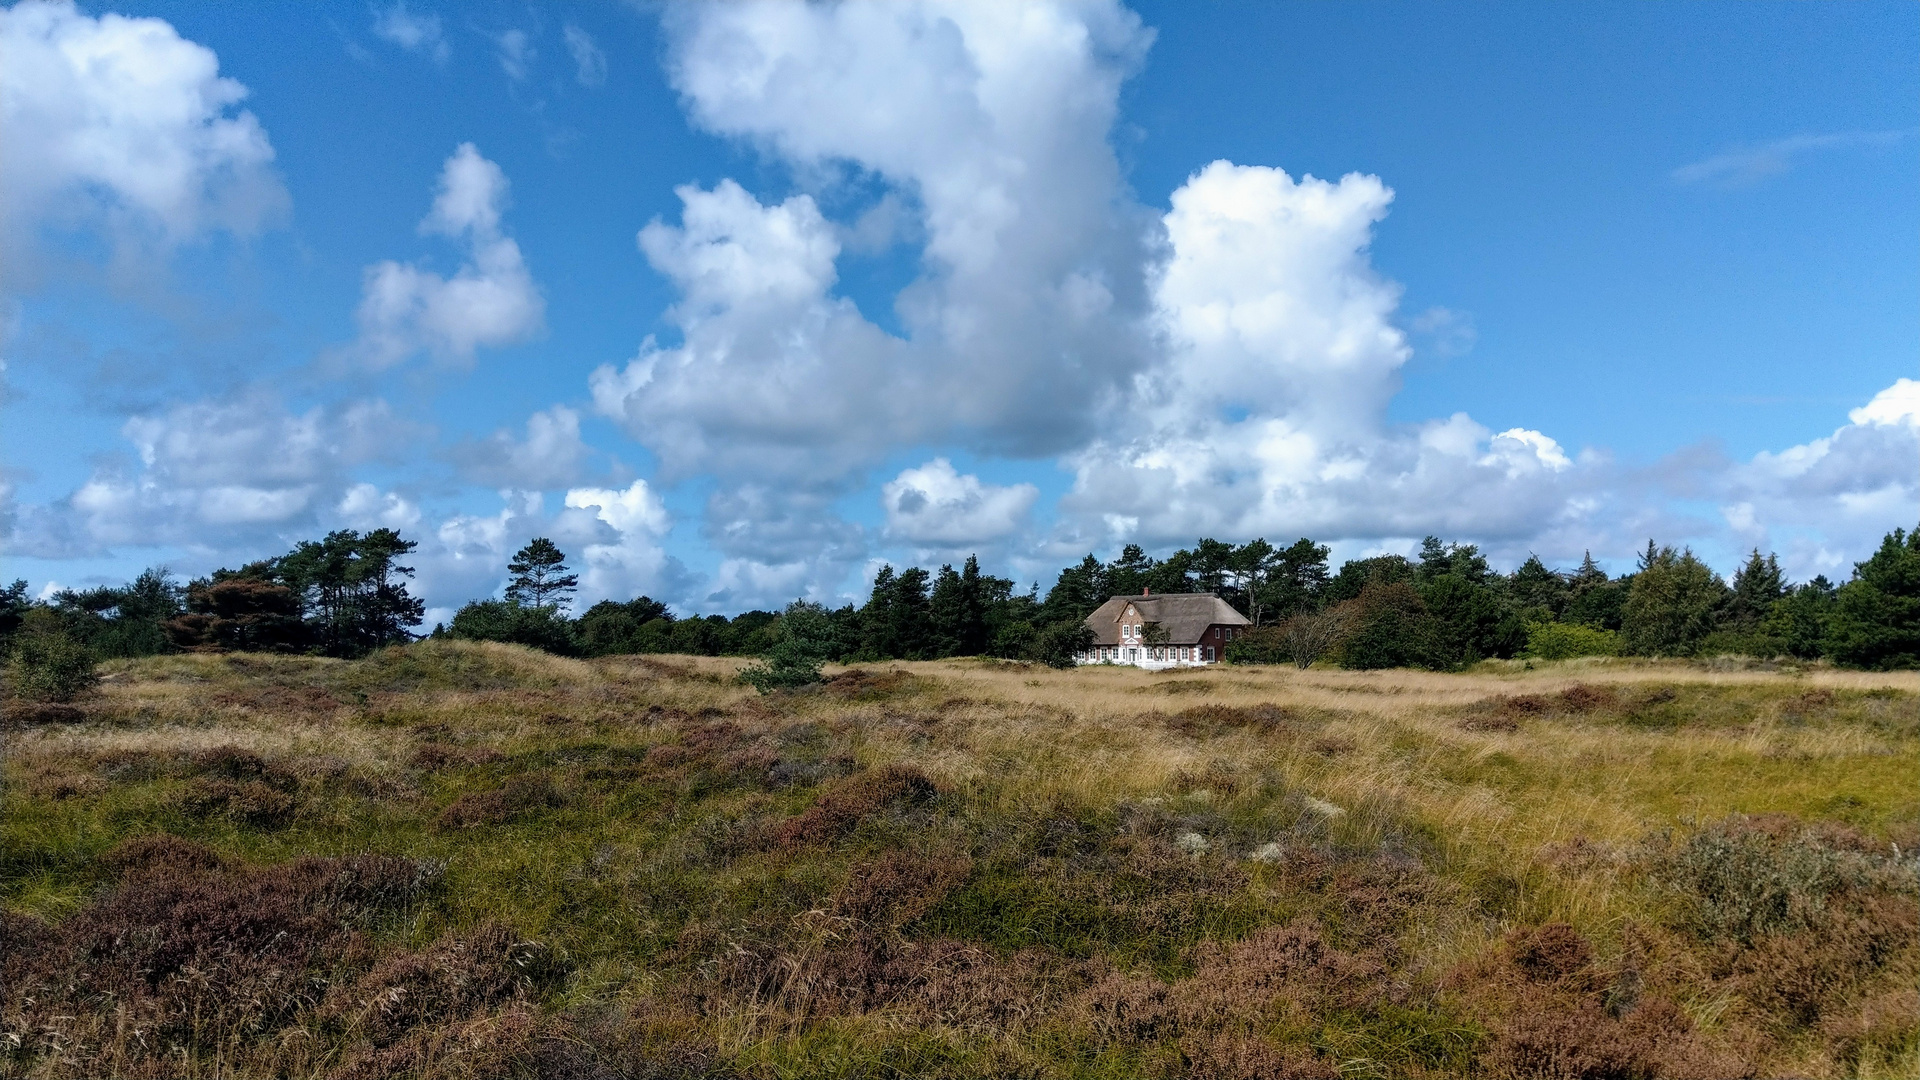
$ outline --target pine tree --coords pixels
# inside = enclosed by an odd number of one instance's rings
[[[1570,598],[1570,589],[1565,577],[1545,565],[1537,556],[1530,553],[1529,557],[1508,579],[1509,590],[1515,601],[1523,608],[1545,613],[1552,618],[1557,618],[1565,609]],[[1537,614],[1528,618],[1538,618]]]
[[[512,577],[505,596],[509,602],[523,606],[563,609],[570,603],[570,595],[577,586],[578,576],[568,573],[564,555],[550,539],[542,537],[534,539],[519,551],[507,566]]]
[[[1732,594],[1723,621],[1729,629],[1750,632],[1758,628],[1777,602],[1786,594],[1784,578],[1776,556],[1770,553],[1763,559],[1756,547],[1748,560],[1735,574],[1732,584]]]
[[[1642,656],[1690,656],[1714,627],[1730,593],[1727,585],[1689,550],[1677,552],[1672,547],[1656,547],[1642,557],[1641,570],[1635,576],[1624,608],[1622,632],[1629,652]]]
[[[1841,665],[1883,670],[1920,667],[1920,527],[1910,534],[1899,528],[1886,535],[1879,550],[1867,560],[1856,564],[1855,577],[1837,591],[1828,621],[1825,655]]]

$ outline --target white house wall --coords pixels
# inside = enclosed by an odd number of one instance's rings
[[[1089,654],[1081,654],[1077,660],[1079,664],[1091,666],[1130,666],[1153,671],[1181,668],[1203,668],[1217,665],[1220,660],[1155,660],[1146,658],[1150,653],[1149,647],[1122,646],[1118,648],[1121,659],[1089,658]],[[1140,657],[1137,659],[1128,659],[1129,655]],[[1202,656],[1205,646],[1200,646]]]

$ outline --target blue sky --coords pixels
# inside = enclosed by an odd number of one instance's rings
[[[858,595],[877,562],[982,560],[1024,580],[1132,540],[1162,550],[1200,536],[1326,539],[1343,555],[1407,548],[1428,532],[1482,543],[1500,559],[1625,559],[1649,537],[1693,545],[1725,568],[1748,547],[1776,548],[1796,575],[1844,573],[1888,529],[1920,518],[1920,24],[1909,5],[1085,4],[1010,6],[494,5],[17,5],[0,14],[11,150],[0,162],[5,572],[43,587],[122,579],[155,562],[189,575],[278,551],[330,528],[393,524],[420,541],[421,586],[438,611],[498,588],[507,554],[531,535],[552,535],[584,565],[593,596],[647,592],[694,611]]]

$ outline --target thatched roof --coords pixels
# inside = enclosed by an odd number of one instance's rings
[[[1113,597],[1086,618],[1086,624],[1094,631],[1098,645],[1117,645],[1123,643],[1118,631],[1125,612],[1131,607],[1139,614],[1141,622],[1158,623],[1166,632],[1168,645],[1190,645],[1199,643],[1206,630],[1213,625],[1243,626],[1251,622],[1223,600],[1211,593],[1187,593]]]

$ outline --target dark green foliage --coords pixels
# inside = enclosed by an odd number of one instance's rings
[[[1727,585],[1689,550],[1677,552],[1671,547],[1657,547],[1650,541],[1635,577],[1623,612],[1622,631],[1627,651],[1640,656],[1692,656],[1716,625],[1730,594]]]
[[[941,566],[929,598],[928,615],[935,654],[943,656],[972,656],[986,653],[990,644],[989,609],[994,606],[1006,604],[1014,588],[1011,580],[981,575],[977,557],[971,555],[957,574],[950,565]]]
[[[1048,593],[1043,606],[1044,615],[1050,621],[1076,621],[1084,619],[1109,598],[1108,576],[1105,568],[1091,552],[1078,564],[1062,570],[1055,584]]]
[[[409,593],[404,579],[412,576],[414,569],[396,561],[416,548],[416,542],[405,540],[394,530],[382,528],[362,534],[354,530],[335,530],[320,541],[301,542],[293,551],[275,561],[272,574],[300,600],[302,614],[320,652],[332,656],[358,656],[385,646],[414,640],[410,628],[420,623],[425,603]]]
[[[507,566],[511,577],[505,597],[510,602],[535,607],[565,608],[578,583],[578,576],[568,573],[564,555],[550,539],[541,536],[531,541],[517,553]]]
[[[1510,574],[1497,574],[1476,546],[1426,537],[1416,560],[1389,554],[1349,561],[1329,575],[1327,547],[1303,538],[1280,550],[1260,538],[1238,546],[1207,537],[1160,560],[1131,543],[1107,564],[1091,554],[1062,570],[1045,596],[983,572],[975,555],[956,568],[882,567],[865,604],[826,611],[825,660],[844,662],[985,655],[1060,664],[1085,644],[1085,617],[1114,595],[1211,591],[1261,626],[1287,626],[1286,632],[1242,640],[1230,659],[1246,664],[1331,656],[1350,666],[1415,666],[1448,671],[1527,650],[1535,660],[1612,653],[1614,631],[1624,653],[1652,656],[1742,655],[1832,660],[1855,667],[1908,667],[1920,662],[1920,547],[1901,529],[1839,590],[1822,577],[1797,586],[1787,583],[1776,556],[1754,550],[1727,585],[1694,554],[1649,542],[1636,572],[1613,580],[1587,552],[1576,570],[1562,574],[1532,555]],[[396,562],[416,545],[386,530],[336,532],[279,557],[215,573],[182,589],[159,567],[125,586],[61,592],[50,606],[34,604],[24,581],[0,590],[0,643],[37,605],[56,611],[65,633],[103,657],[133,657],[174,649],[305,651],[350,657],[410,639],[425,605],[407,592],[412,569]],[[567,655],[645,654],[766,655],[783,639],[777,615],[764,611],[678,618],[651,597],[599,601],[574,621],[563,610],[576,581],[553,542],[539,537],[515,555],[509,600],[472,602],[435,635],[514,642]]]
[[[6,671],[8,694],[29,701],[67,702],[91,689],[99,680],[95,669],[98,659],[93,650],[67,633],[54,613],[45,608],[27,612],[14,636]]]
[[[1412,582],[1415,578],[1415,568],[1405,557],[1396,555],[1385,555],[1346,562],[1328,584],[1325,593],[1326,603],[1333,604],[1357,599],[1369,584],[1386,585]]]
[[[470,601],[456,613],[446,633],[455,639],[512,643],[540,649],[559,655],[574,655],[581,650],[574,623],[552,606],[528,606],[504,600]]]
[[[1028,647],[1026,658],[1057,668],[1068,668],[1075,666],[1075,656],[1091,647],[1094,641],[1094,633],[1083,624],[1055,623],[1037,631]]]
[[[1510,658],[1526,646],[1526,624],[1494,589],[1448,574],[1435,579],[1422,590],[1429,618],[1429,641],[1425,664],[1438,669],[1457,669],[1487,658]]]
[[[1255,621],[1278,622],[1302,613],[1316,611],[1325,603],[1331,577],[1328,566],[1329,548],[1304,538],[1275,553],[1265,580],[1256,591],[1262,618]]]
[[[796,599],[780,616],[778,641],[764,654],[761,662],[742,671],[740,677],[762,693],[819,683],[821,665],[835,654],[837,642],[831,615],[820,604]]]
[[[1429,655],[1429,618],[1420,593],[1407,581],[1386,581],[1367,584],[1355,600],[1353,628],[1342,645],[1341,663],[1346,667],[1366,670],[1371,669],[1423,666]]]
[[[1758,631],[1774,606],[1786,593],[1784,577],[1775,555],[1770,553],[1763,557],[1756,547],[1752,552],[1748,561],[1735,573],[1722,622],[1723,628],[1751,633]]]
[[[580,649],[586,655],[592,656],[657,652],[662,650],[645,646],[658,643],[670,629],[673,617],[665,605],[644,595],[627,602],[604,600],[593,605],[575,621],[575,629]],[[642,631],[655,621],[666,624],[643,636]]]
[[[1572,597],[1572,588],[1564,576],[1550,569],[1536,556],[1530,554],[1528,559],[1508,577],[1508,592],[1516,603],[1533,619],[1557,619],[1564,613]]]
[[[210,578],[195,581],[186,589],[186,613],[169,620],[163,627],[173,646],[185,649],[226,649],[252,651],[295,651],[306,648],[313,635],[309,626],[302,621],[300,599],[292,589],[275,581],[271,562],[251,564],[239,571],[219,570]]]
[[[9,585],[0,589],[0,641],[8,640],[17,632],[25,615],[33,606],[29,596],[29,585],[24,579],[17,579]]]
[[[1779,643],[1782,652],[1798,659],[1816,660],[1823,655],[1829,620],[1835,602],[1836,588],[1823,576],[1816,576],[1813,580],[1790,588],[1782,598],[1776,602],[1761,625],[1761,632]]]
[[[103,658],[138,657],[169,651],[172,646],[164,625],[184,613],[185,590],[175,582],[164,567],[147,569],[130,584],[118,587],[103,587],[82,591],[65,590],[53,598],[68,632]]]
[[[1620,631],[1625,606],[1631,587],[1632,575],[1612,580],[1596,563],[1589,552],[1583,558],[1582,566],[1568,577],[1569,599],[1561,617],[1565,621],[1612,631]]]
[[[1836,592],[1828,622],[1825,650],[1829,658],[1841,665],[1879,670],[1920,667],[1920,527],[1910,534],[1898,528],[1886,535],[1879,550],[1867,560],[1856,565],[1855,577]]]
[[[1276,664],[1293,662],[1293,653],[1289,647],[1284,626],[1267,626],[1247,631],[1225,647],[1225,659],[1231,664]]]
[[[1512,657],[1527,645],[1525,621],[1495,584],[1500,581],[1473,545],[1443,546],[1437,538],[1429,537],[1424,545],[1419,573],[1421,598],[1427,612],[1425,666],[1441,669],[1458,669],[1483,659]]]
[[[860,611],[860,644],[856,659],[879,659],[883,658],[926,659],[936,654],[929,617],[928,572],[915,566],[896,573],[891,565],[883,565],[877,574],[868,602]]]

